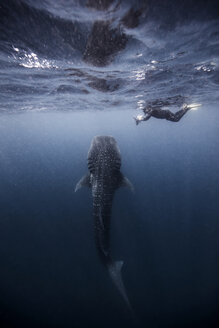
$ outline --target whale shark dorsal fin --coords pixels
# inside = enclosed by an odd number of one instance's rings
[[[127,177],[123,176],[122,176],[120,184],[120,187],[126,187],[132,191],[133,193],[134,191],[134,187],[133,185]]]
[[[89,172],[88,174],[82,177],[76,185],[75,189],[75,193],[76,192],[81,188],[85,186],[86,187],[91,187],[91,178]]]

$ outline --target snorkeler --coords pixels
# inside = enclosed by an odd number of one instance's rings
[[[150,106],[148,106],[143,109],[144,115],[137,115],[137,117],[134,117],[137,126],[140,122],[149,120],[151,116],[152,117],[163,119],[174,122],[178,122],[185,114],[191,107],[189,106],[184,105],[180,110],[175,113],[173,113],[169,110],[165,110],[158,107],[156,108],[154,108]]]

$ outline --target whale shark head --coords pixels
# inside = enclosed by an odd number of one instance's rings
[[[84,186],[93,187],[95,181],[105,180],[105,185],[106,183],[109,188],[110,184],[114,189],[116,189],[122,186],[126,186],[133,191],[134,190],[133,186],[129,180],[125,177],[124,177],[120,171],[121,163],[121,156],[119,148],[116,141],[114,137],[110,136],[95,136],[92,140],[90,148],[88,152],[88,157],[87,157],[89,173],[83,177],[81,179],[77,184],[75,190],[76,191]]]
[[[90,148],[88,152],[88,167],[89,171],[93,174],[102,174],[107,175],[107,171],[111,175],[114,170],[114,174],[120,170],[121,164],[121,158],[120,151],[117,144],[116,140],[111,136],[95,136],[92,141],[91,144]]]
[[[93,138],[91,144],[91,148],[96,147],[102,147],[107,146],[113,148],[113,147],[117,148],[117,149],[119,153],[119,150],[117,144],[117,143],[114,137],[110,136],[96,136],[94,137]]]

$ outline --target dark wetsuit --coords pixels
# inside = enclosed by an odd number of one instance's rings
[[[145,116],[142,118],[141,119],[135,118],[136,122],[136,124],[138,124],[142,121],[146,121],[152,117],[158,118],[161,119],[165,119],[174,122],[178,122],[190,108],[186,106],[185,107],[175,113],[173,113],[169,110],[165,110],[158,108],[153,108],[149,107],[148,109],[147,106],[144,110]]]

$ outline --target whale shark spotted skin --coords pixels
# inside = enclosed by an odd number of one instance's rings
[[[91,187],[92,191],[93,203],[93,212],[95,231],[95,237],[96,245],[101,261],[105,266],[107,268],[112,280],[119,291],[131,311],[131,307],[122,279],[121,270],[124,261],[113,261],[110,252],[110,242],[109,237],[111,212],[114,193],[120,186],[126,186],[132,190],[134,189],[130,181],[125,177],[123,175],[120,170],[121,164],[121,155],[116,140],[111,136],[95,136],[92,141],[88,154],[88,165],[89,173],[83,177],[81,179],[77,184],[75,190],[76,191],[83,186]]]

